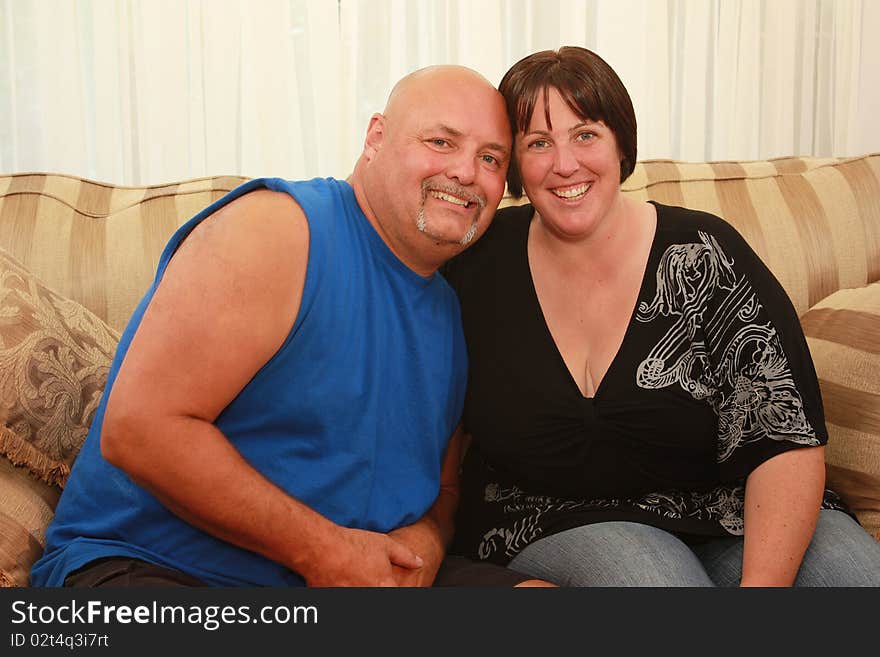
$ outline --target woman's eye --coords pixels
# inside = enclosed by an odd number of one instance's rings
[[[588,141],[595,137],[595,133],[588,131],[577,134],[577,139],[583,142]]]
[[[548,142],[545,140],[535,140],[529,144],[529,148],[535,148],[539,149],[541,148],[545,148],[548,146]]]

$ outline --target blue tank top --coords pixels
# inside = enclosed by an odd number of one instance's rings
[[[240,186],[188,221],[172,236],[161,257],[156,278],[123,333],[109,376],[108,385],[49,528],[45,553],[30,572],[34,586],[61,586],[68,573],[97,558],[128,555],[182,571],[216,586],[286,586],[303,584],[302,578],[282,565],[217,539],[180,519],[100,455],[99,442],[107,397],[132,337],[172,255],[189,232],[211,213],[249,191],[263,187],[292,195],[306,214],[310,232],[308,264],[300,309],[282,346],[214,422],[251,464],[282,489],[336,523],[348,527],[386,532],[421,518],[438,494],[440,466],[447,441],[460,418],[466,381],[466,355],[457,299],[440,274],[422,278],[403,264],[388,248],[358,207],[353,190],[347,183],[331,179],[291,182],[278,179],[257,179]]]

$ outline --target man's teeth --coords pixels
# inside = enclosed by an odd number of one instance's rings
[[[466,200],[457,197],[440,191],[432,190],[429,192],[432,197],[466,207],[468,207],[470,202]]]
[[[575,198],[584,194],[588,191],[592,184],[583,184],[567,189],[553,189],[553,193],[562,198],[570,199]]]

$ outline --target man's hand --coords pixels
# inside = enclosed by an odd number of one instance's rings
[[[339,528],[332,541],[327,545],[323,553],[310,560],[309,568],[303,574],[309,587],[323,587],[352,586],[359,587],[400,587],[398,572],[407,577],[422,570],[424,560],[407,545],[389,535],[357,529]]]
[[[416,523],[396,529],[387,535],[392,538],[407,546],[422,557],[423,564],[420,568],[412,569],[397,567],[393,568],[393,574],[398,586],[407,587],[424,587],[431,586],[445,554],[444,546],[434,522],[429,517],[424,517]]]

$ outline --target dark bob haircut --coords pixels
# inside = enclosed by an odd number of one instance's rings
[[[539,93],[544,98],[546,124],[551,125],[547,108],[550,88],[556,89],[572,111],[582,119],[603,122],[614,134],[622,157],[620,167],[620,183],[626,180],[634,170],[637,152],[636,121],[634,109],[629,94],[613,69],[601,58],[590,50],[579,47],[567,46],[555,51],[549,50],[537,52],[522,59],[510,68],[501,81],[499,89],[505,100],[508,114],[514,135],[525,131],[529,126]],[[517,198],[522,196],[522,182],[517,162],[514,157],[510,164],[507,179],[509,192]]]

